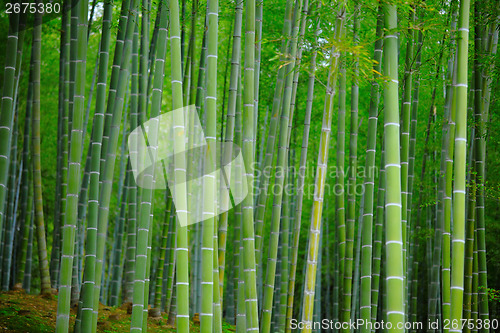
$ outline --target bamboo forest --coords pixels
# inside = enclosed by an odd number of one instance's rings
[[[500,332],[500,56],[497,52],[500,27],[500,2],[494,0],[26,0],[4,0],[0,13],[0,332],[250,332],[273,333],[306,332]]]

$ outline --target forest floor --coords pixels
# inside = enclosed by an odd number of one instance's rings
[[[46,332],[54,332],[56,323],[57,305],[57,295],[45,296],[27,294],[22,291],[10,291],[0,293],[0,332],[27,332],[31,333]],[[130,315],[127,310],[127,306],[117,307],[110,307],[100,304],[99,314],[97,328],[97,332],[109,333],[120,332],[129,332],[130,328]],[[163,332],[176,332],[175,328],[167,323],[167,315],[163,314],[162,318],[148,320],[148,332],[152,333]],[[223,333],[235,332],[234,327],[224,322],[223,325]],[[191,332],[199,332],[199,322],[191,322]],[[76,309],[72,309],[70,319],[70,327],[73,327],[76,313]]]

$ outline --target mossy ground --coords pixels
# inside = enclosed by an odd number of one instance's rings
[[[56,323],[57,305],[57,296],[53,295],[49,296],[29,295],[22,291],[12,291],[0,293],[0,332],[27,332],[31,333],[54,332]],[[100,305],[97,331],[105,333],[124,332],[130,332],[130,314],[127,314],[127,306],[117,307],[111,307]],[[161,332],[175,332],[175,328],[167,324],[167,315],[163,313],[161,318],[152,319],[148,318],[148,332],[154,333]],[[235,331],[234,327],[226,323],[223,323],[223,332],[227,333]],[[199,332],[199,322],[191,322],[191,332]],[[70,327],[73,327],[75,319],[76,309],[72,309],[70,319]]]

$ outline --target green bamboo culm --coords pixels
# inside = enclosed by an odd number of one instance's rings
[[[167,247],[170,246],[171,238],[172,226],[171,222],[172,208],[172,196],[170,191],[168,191],[167,196],[166,204],[164,221],[162,227],[162,237],[161,239],[159,256],[157,264],[156,273],[155,290],[153,302],[153,308],[149,312],[149,316],[154,317],[161,317],[161,303],[165,261],[167,253]],[[167,260],[167,266],[170,264]]]
[[[18,262],[16,270],[16,280],[13,289],[17,289],[22,288],[22,285],[25,271],[30,224],[31,223],[30,216],[32,200],[32,184],[31,180],[32,175],[30,172],[31,168],[30,151],[31,126],[32,108],[33,85],[30,70],[30,81],[28,85],[24,130],[24,138],[22,154],[22,175],[20,208],[19,223],[21,227],[22,237],[21,243],[19,248],[20,252],[17,257]]]
[[[3,252],[0,256],[3,260],[3,268],[0,268],[3,276],[2,289],[7,290],[13,283],[10,282],[14,280],[15,271],[12,268],[15,264],[14,258],[16,258],[17,250],[14,246],[17,242],[17,237],[19,221],[16,212],[18,208],[19,202],[21,179],[22,174],[27,172],[28,163],[19,162],[17,156],[18,149],[19,119],[19,99],[18,92],[24,42],[26,23],[26,15],[21,15],[19,20],[18,33],[18,40],[16,52],[16,61],[14,79],[15,84],[14,93],[13,127],[11,141],[11,145],[9,174],[9,203],[5,220],[6,224],[3,229],[3,236],[1,243]],[[25,203],[27,193],[22,193]],[[24,141],[25,146],[29,147],[29,141]],[[0,228],[2,224],[0,221]],[[19,165],[19,171],[17,170]]]
[[[132,2],[131,0],[123,0],[122,2],[119,26],[116,39],[113,62],[109,86],[109,91],[107,100],[103,135],[101,153],[101,172],[103,172],[106,159],[107,150],[110,134],[111,127],[113,106],[115,102],[119,81],[119,76],[122,60],[126,35],[127,25],[129,18],[129,13]]]
[[[70,54],[71,12],[72,0],[64,0],[63,5],[63,11],[61,23],[61,67],[63,83],[61,87],[62,91],[62,97],[61,124],[61,140],[60,144],[61,156],[60,167],[58,177],[61,184],[56,184],[56,197],[59,201],[54,222],[54,235],[52,252],[50,266],[52,287],[57,288],[60,275],[60,269],[61,225],[64,223],[66,212],[67,177],[68,169],[68,155],[69,125],[70,73],[70,63],[69,58]]]
[[[421,51],[423,35],[419,30],[416,37],[416,44],[415,67],[416,72],[414,85],[411,109],[411,123],[409,143],[408,187],[408,195],[407,216],[408,228],[410,232],[408,238],[414,237],[417,223],[412,221],[412,205],[413,195],[416,146],[417,138],[418,112],[420,89],[420,75],[421,57],[422,53]],[[419,263],[415,254],[418,253],[418,242],[410,242],[407,268],[406,299],[407,297],[406,311],[408,320],[415,322],[417,321],[417,315],[416,311],[418,306],[418,279]],[[427,250],[428,253],[434,253],[429,238]],[[429,266],[432,266],[432,259],[428,256]],[[429,226],[430,228],[430,220],[428,220]],[[438,242],[433,245],[436,247]]]
[[[170,309],[172,308],[173,298],[174,292],[173,287],[175,268],[175,234],[176,236],[175,211],[172,205],[172,212],[170,216],[170,221],[171,227],[169,231],[168,253],[168,266],[166,280],[165,303],[164,311],[168,314],[170,314]],[[170,323],[173,321],[172,318],[168,318]]]
[[[235,316],[236,332],[241,333],[246,332],[246,319],[245,298],[243,274],[243,247],[242,236],[243,226],[242,205],[236,205],[234,212],[234,219],[236,224],[234,232],[234,245],[235,249],[234,260],[235,280],[234,278],[235,296],[236,299],[234,303],[235,308]],[[241,66],[238,74],[238,78],[236,97],[235,120],[235,129],[234,142],[238,145],[242,145],[242,128],[241,105],[241,89],[242,84],[241,75]],[[235,181],[242,181],[240,174],[235,174]],[[241,170],[242,165],[238,163],[237,167]]]
[[[111,255],[111,263],[109,268],[108,279],[109,288],[107,287],[109,295],[106,303],[111,306],[118,306],[119,302],[119,291],[122,280],[122,262],[123,244],[125,239],[124,235],[126,214],[128,203],[129,185],[131,182],[129,177],[133,177],[129,162],[126,163],[127,167],[124,173],[124,177],[121,194],[121,199],[119,212],[115,218],[115,232],[116,237],[114,237],[113,251]],[[128,160],[128,156],[124,159]]]
[[[274,154],[276,135],[279,125],[283,86],[284,86],[285,70],[288,66],[281,66],[278,70],[276,83],[273,100],[270,125],[267,141],[265,158],[260,170],[266,170],[272,167],[274,160],[273,158]],[[262,272],[261,267],[262,263],[263,241],[262,236],[263,231],[266,206],[268,195],[268,189],[270,181],[271,173],[266,171],[261,173],[258,192],[256,199],[255,218],[255,235],[256,257],[256,262],[259,272]],[[288,49],[289,38],[291,33],[292,23],[291,25],[292,18],[293,0],[286,0],[285,16],[282,33],[286,37],[282,39],[280,49],[281,54],[280,59],[283,63],[286,61],[285,55]],[[263,279],[259,277],[259,282]],[[260,282],[259,289],[261,289]]]
[[[82,310],[82,332],[92,332],[92,326],[93,307],[94,301],[95,267],[97,240],[98,207],[99,191],[99,181],[100,167],[101,147],[104,123],[104,115],[109,55],[111,18],[112,12],[112,5],[111,1],[106,1],[104,5],[104,11],[102,25],[102,33],[99,57],[99,68],[97,89],[96,96],[96,108],[94,112],[90,165],[89,196],[86,239],[85,246],[85,262],[83,278],[81,312]]]
[[[381,283],[381,271],[382,255],[383,245],[382,247],[384,224],[385,194],[386,190],[385,184],[386,180],[385,173],[385,156],[384,145],[382,142],[381,149],[382,149],[381,154],[379,176],[379,181],[377,193],[376,214],[375,225],[373,239],[372,268],[371,291],[371,321],[375,322],[380,309],[379,300],[380,289],[383,287]]]
[[[157,53],[154,67],[155,71],[153,85],[153,90],[154,102],[152,105],[155,109],[151,111],[153,116],[157,117],[161,111],[161,92],[163,91],[164,71],[164,64],[166,57],[166,44],[168,37],[167,24],[168,26],[168,12],[165,4],[160,2],[159,7],[160,14],[159,17],[157,43]],[[165,215],[165,221],[163,227],[163,234],[158,263],[157,274],[156,290],[153,310],[151,310],[150,315],[154,317],[159,317],[161,314],[161,283],[163,275],[163,269],[166,252],[166,243],[169,230],[169,225],[172,203],[171,191],[168,191],[167,196]],[[153,225],[149,225],[150,231],[151,233]],[[144,289],[144,294],[148,289]]]
[[[95,331],[97,326],[97,318],[101,286],[101,282],[103,277],[104,255],[109,216],[109,207],[111,198],[112,182],[115,167],[116,153],[118,145],[119,131],[122,121],[122,115],[124,107],[124,98],[129,79],[132,45],[132,39],[136,21],[138,0],[132,0],[130,4],[126,29],[124,36],[124,44],[122,48],[122,65],[114,75],[118,75],[117,85],[113,87],[113,94],[112,93],[112,85],[115,79],[112,74],[104,123],[103,142],[101,154],[99,204],[97,234],[96,261],[95,270],[95,280],[93,302],[93,315],[92,319],[93,331]],[[111,95],[113,95],[114,101],[110,102]],[[107,117],[110,112],[112,116],[109,118]],[[109,131],[106,130],[108,125]]]
[[[6,205],[8,187],[7,186],[10,158],[11,144],[12,128],[14,116],[14,105],[16,62],[18,39],[19,15],[14,13],[9,15],[9,30],[6,47],[6,60],[4,70],[4,77],[1,106],[0,121],[0,230],[3,230],[4,213]]]
[[[455,113],[455,139],[454,169],[453,208],[453,217],[451,271],[451,327],[450,332],[461,332],[461,324],[463,305],[464,283],[465,229],[466,182],[467,132],[467,93],[468,59],[469,15],[470,0],[461,0],[459,12],[456,67],[453,91],[452,113]]]
[[[206,110],[207,120],[206,125],[207,133],[208,147],[212,147],[210,154],[207,158],[212,158],[214,162],[217,157],[216,151],[217,111],[217,50],[219,27],[219,4],[218,0],[211,0],[209,3],[208,21],[209,35],[209,41],[211,41],[208,46],[207,61],[208,66],[207,77],[210,83],[207,91]],[[216,215],[217,206],[220,201],[220,195],[217,195],[217,184],[214,178],[209,178],[207,184],[213,183],[211,187],[216,201],[210,199],[212,202],[207,206],[213,214],[213,228],[212,232],[213,251],[211,251],[211,256],[213,261],[212,267],[213,319],[213,325],[212,329],[217,332],[222,331],[222,308],[221,306],[223,294],[219,289],[218,255],[218,219]],[[215,134],[210,137],[210,133]]]
[[[13,124],[14,127],[11,139],[11,157],[9,171],[9,204],[5,222],[7,222],[3,230],[3,237],[1,241],[2,251],[0,256],[3,260],[3,266],[1,269],[3,277],[2,286],[2,290],[8,290],[10,286],[14,284],[16,278],[15,274],[16,270],[16,259],[22,250],[17,246],[18,240],[18,236],[24,232],[24,221],[26,217],[26,208],[28,196],[28,188],[27,177],[29,162],[29,144],[30,146],[29,134],[26,138],[26,130],[29,133],[30,125],[30,121],[25,121],[24,127],[23,158],[18,161],[17,157],[18,153],[19,121],[20,116],[18,91],[23,51],[26,22],[26,15],[21,15],[18,28],[18,37],[15,73],[14,104],[15,106]],[[21,210],[18,217],[17,211],[19,206],[21,206]],[[32,89],[32,79],[30,70],[30,80]],[[32,96],[27,98],[31,102]],[[20,187],[24,187],[22,192]]]
[[[154,156],[158,146],[157,130],[156,128],[157,124],[156,117],[161,113],[161,103],[155,102],[155,109],[151,108],[150,112],[148,112],[148,97],[151,96],[149,92],[149,80],[151,73],[156,72],[155,68],[156,62],[149,64],[150,59],[153,60],[157,42],[149,44],[156,37],[150,38],[150,18],[152,1],[148,0],[143,0],[140,6],[141,28],[141,39],[139,59],[140,64],[139,71],[139,114],[143,120],[141,124],[147,120],[149,115],[149,119],[153,120],[152,129],[154,134],[150,139],[148,135],[149,144],[152,148]],[[140,196],[140,205],[138,208],[137,233],[138,239],[137,245],[139,245],[139,231],[140,229],[143,237],[147,231],[147,236],[145,244],[145,250],[136,248],[136,269],[138,268],[137,264],[142,264],[143,260],[145,261],[145,268],[144,273],[136,271],[136,278],[134,282],[134,297],[136,292],[137,280],[142,280],[142,275],[144,274],[144,285],[139,287],[140,291],[143,287],[142,320],[142,331],[147,332],[147,324],[150,284],[152,235],[153,213],[147,214],[147,212],[152,212],[154,207],[153,192],[145,187],[141,193],[145,193],[145,197]],[[148,179],[152,174],[153,184],[155,177],[154,172],[144,174]],[[163,78],[164,67],[162,67],[160,77]],[[138,253],[144,253],[144,257],[139,257]],[[146,230],[141,230],[142,226],[146,226]],[[164,62],[166,55],[160,61]],[[159,90],[160,96],[163,90]],[[152,91],[157,94],[159,91]],[[147,183],[151,180],[146,179]]]
[[[243,142],[242,147],[245,171],[245,179],[248,183],[248,194],[242,202],[242,212],[243,224],[242,228],[243,258],[243,271],[243,275],[245,294],[246,322],[246,331],[254,331],[259,329],[256,271],[255,244],[254,217],[254,198],[253,194],[254,172],[255,140],[254,130],[255,110],[254,98],[255,60],[255,0],[247,0],[245,8],[245,46],[243,92],[243,99],[242,122],[244,125],[242,131]]]
[[[485,231],[485,175],[486,153],[486,124],[488,120],[488,109],[492,80],[490,75],[486,75],[482,83],[482,95],[480,107],[475,109],[476,133],[476,139],[474,144],[476,145],[475,158],[477,177],[477,183],[478,187],[477,191],[476,220],[476,235],[474,245],[477,249],[475,256],[474,263],[477,267],[478,273],[476,277],[476,285],[479,289],[476,294],[478,315],[483,322],[489,318],[489,309],[487,287],[487,271],[486,254]],[[491,36],[487,51],[492,53],[490,55],[495,55],[497,51],[499,33],[497,22],[497,27]],[[486,332],[489,331],[484,327],[479,331]],[[490,28],[493,29],[493,22]],[[476,305],[475,301],[472,306]],[[492,70],[491,66],[488,70]]]
[[[349,322],[353,314],[351,314],[351,302],[355,302],[352,296],[353,286],[354,250],[354,239],[356,212],[356,197],[355,193],[356,189],[357,159],[358,121],[359,88],[358,84],[359,66],[359,56],[354,55],[353,74],[351,88],[351,101],[349,151],[349,166],[347,196],[348,200],[347,204],[346,221],[346,242],[344,270],[343,285],[342,316],[341,315],[342,322]],[[359,20],[359,8],[356,8],[353,17],[353,41],[356,46],[359,42],[358,32],[360,27]],[[342,331],[348,333],[351,329],[347,328]]]
[[[303,200],[308,147],[310,128],[312,106],[313,102],[317,52],[317,41],[319,33],[319,19],[316,26],[314,38],[314,50],[311,59],[309,71],[307,98],[304,120],[304,125],[298,175],[297,176],[297,186],[295,216],[293,227],[291,243],[291,256],[289,274],[287,309],[285,324],[285,330],[287,333],[291,332],[290,322],[292,318],[297,271],[297,266],[299,246],[301,220]],[[304,18],[309,9],[309,1],[305,0],[303,6]],[[305,24],[305,17],[302,22]]]
[[[281,246],[290,249],[287,253],[283,253],[282,264],[281,284],[280,288],[281,294],[279,319],[280,331],[285,332],[292,328],[289,326],[293,310],[293,298],[295,290],[295,284],[297,263],[298,239],[300,235],[300,226],[301,222],[296,222],[298,215],[296,211],[296,207],[303,198],[303,188],[299,189],[295,187],[296,181],[296,173],[294,168],[296,164],[295,153],[296,148],[294,147],[297,141],[296,134],[291,130],[297,127],[297,118],[290,117],[288,128],[288,138],[289,174],[288,183],[286,188],[291,188],[291,193],[284,192],[287,196],[286,201],[287,210],[284,210],[289,221],[288,229],[289,237],[283,237],[283,241],[287,243]],[[302,6],[299,25],[298,17],[295,17],[292,43],[295,43],[295,37],[297,37],[297,53],[295,57],[295,67],[300,69],[304,46],[304,38],[308,16],[310,10],[308,1],[305,0]],[[290,111],[291,116],[295,112],[297,100],[297,92],[299,84],[300,70],[295,70],[293,76],[293,81],[291,90]],[[307,105],[304,121],[304,130],[303,135],[308,137],[302,139],[308,141],[310,125],[310,112],[307,116]],[[314,85],[308,86],[308,99],[313,94]],[[313,50],[313,57],[317,56],[316,50]],[[310,73],[309,77],[315,77],[314,73]],[[297,192],[302,192],[300,199]],[[309,68],[314,72],[315,66]],[[315,32],[315,38],[316,40],[317,26]],[[310,102],[307,99],[306,105]],[[291,134],[294,133],[293,140]],[[315,40],[314,45],[318,42]],[[307,142],[306,147],[305,151],[307,151]]]
[[[8,196],[9,200],[7,210],[2,242],[2,261],[0,261],[2,283],[1,287],[3,291],[9,290],[11,275],[11,269],[13,252],[13,248],[15,228],[15,206],[17,206],[17,190],[18,184],[17,177],[17,158],[11,158],[9,170],[9,180],[8,185],[9,191]],[[13,125],[11,152],[12,157],[17,157],[18,125],[17,109],[16,112]]]
[[[43,210],[42,185],[41,166],[40,131],[40,77],[41,55],[42,14],[36,14],[33,30],[33,42],[32,51],[33,73],[32,80],[33,84],[32,127],[32,151],[33,179],[35,211],[35,215],[36,237],[38,245],[39,265],[41,281],[41,294],[47,294],[52,292],[51,288],[49,270],[47,256],[45,229]],[[68,272],[71,279],[71,265]],[[71,283],[69,278],[69,287]]]
[[[77,29],[77,48],[76,53],[77,57],[75,82],[72,118],[71,123],[70,146],[68,164],[68,180],[64,221],[64,225],[61,226],[62,232],[62,251],[58,304],[58,311],[56,325],[56,331],[60,333],[69,331],[69,320],[72,272],[74,255],[76,223],[78,211],[78,197],[80,186],[80,175],[83,140],[83,127],[85,84],[85,74],[87,50],[87,20],[88,2],[83,1],[79,1],[76,6],[71,10],[77,10],[78,20],[77,24],[72,26],[72,29]]]
[[[368,127],[365,167],[366,174],[364,181],[364,188],[363,199],[364,205],[362,219],[362,247],[361,251],[360,306],[360,317],[365,323],[372,320],[372,286],[374,277],[372,275],[373,243],[372,235],[373,231],[374,184],[375,174],[376,147],[378,116],[378,108],[380,97],[379,85],[377,80],[381,71],[382,47],[382,29],[381,6],[379,6],[377,18],[376,38],[374,50],[373,80],[371,84]],[[370,332],[370,328],[363,324],[360,332],[365,333]],[[377,252],[378,255],[381,249],[379,248]],[[379,190],[378,196],[382,195]]]
[[[335,314],[337,319],[342,319],[342,298],[343,282],[345,263],[346,239],[346,225],[345,220],[346,216],[345,209],[345,134],[346,108],[346,69],[345,52],[341,52],[340,57],[338,103],[337,124],[336,171],[335,179],[336,183],[335,200],[336,230],[338,261],[339,271],[339,275],[335,282],[338,286],[339,297],[336,297],[336,302],[339,303],[338,313]]]
[[[136,230],[137,214],[137,196],[138,188],[134,178],[130,178],[128,201],[127,243],[127,246],[124,277],[125,281],[122,292],[122,303],[131,303],[133,296],[133,282],[135,275],[135,266],[136,238],[137,234]],[[130,109],[129,125],[132,129],[137,127],[138,123],[138,50],[139,44],[138,27],[137,25],[133,35],[132,47],[131,82]],[[137,147],[134,145],[128,149],[131,160],[137,158]]]
[[[205,114],[206,118],[205,129],[207,147],[205,153],[205,175],[203,179],[203,213],[201,258],[202,262],[201,283],[201,301],[200,324],[200,332],[208,333],[212,332],[216,318],[214,318],[214,293],[219,291],[218,284],[214,289],[214,254],[217,250],[214,246],[215,219],[216,211],[215,200],[220,200],[217,195],[215,177],[209,174],[210,170],[210,166],[216,162],[216,153],[217,90],[217,51],[218,29],[218,0],[209,0],[207,3],[207,57],[206,61],[207,67],[206,78],[207,86],[205,100]]]
[[[392,324],[392,332],[404,332],[404,328],[397,328],[399,323],[403,323],[405,319],[404,298],[403,244],[402,234],[401,191],[400,138],[400,126],[398,102],[398,39],[396,34],[397,24],[397,10],[396,5],[386,2],[384,6],[384,25],[385,29],[383,59],[383,75],[387,77],[389,81],[384,84],[384,134],[386,189],[385,216],[385,247],[386,263],[385,267],[386,279],[385,287],[391,292],[391,296],[385,299],[386,303],[387,322]]]
[[[229,86],[229,96],[224,141],[230,146],[234,138],[236,100],[237,89],[240,73],[241,51],[241,37],[242,23],[243,1],[236,1],[234,25],[233,30],[233,38],[230,81]],[[219,242],[218,253],[219,275],[219,281],[220,295],[223,295],[224,279],[226,256],[226,251],[227,233],[229,212],[223,212],[220,217],[219,222]],[[231,149],[223,149],[223,166],[231,161]],[[221,204],[223,208],[228,204],[229,198],[223,195]],[[230,173],[226,176],[230,179]]]
[[[329,66],[329,70],[322,125],[318,155],[318,160],[315,183],[314,197],[309,235],[309,243],[307,249],[307,262],[304,283],[304,298],[302,308],[302,321],[304,325],[302,332],[312,332],[312,324],[315,294],[315,285],[321,229],[322,208],[324,195],[324,188],[327,171],[328,152],[330,137],[335,91],[335,85],[339,69],[339,60],[340,54],[334,45],[331,50],[331,58]],[[334,40],[339,41],[344,32],[344,24],[346,13],[344,1],[340,1],[336,20]]]
[[[177,216],[176,221],[178,224],[176,228],[176,274],[176,299],[180,300],[176,305],[176,328],[178,333],[185,333],[189,332],[189,253],[187,227],[180,225],[179,220],[183,219],[187,222],[187,198],[186,185],[176,186],[176,197],[181,199],[176,200],[176,212]],[[171,70],[172,96],[173,110],[183,108],[182,68],[181,45],[181,37],[179,17],[179,4],[178,0],[169,0],[170,24]],[[184,140],[176,140],[174,146],[174,153],[179,152],[183,154],[176,154],[174,159],[175,169],[174,178],[176,184],[184,184],[186,177],[186,161],[183,153],[185,150],[185,144]],[[173,118],[174,128],[174,136],[183,136],[185,123],[181,113]]]
[[[408,238],[407,231],[408,221],[407,210],[409,194],[408,193],[408,178],[409,156],[410,130],[410,120],[412,93],[413,77],[413,72],[412,65],[414,61],[414,30],[411,25],[408,30],[408,37],[406,51],[405,68],[403,84],[403,94],[401,110],[401,132],[400,136],[401,150],[401,175],[402,227],[403,253],[403,267],[405,283],[405,309],[407,309],[407,289],[408,285],[407,276],[408,269],[407,268]],[[409,24],[414,24],[415,18],[415,10],[413,9],[410,14]]]
[[[150,172],[145,172],[144,179],[145,185],[142,190],[140,205],[138,208],[136,253],[135,264],[135,275],[133,289],[133,296],[132,315],[131,332],[136,331],[142,332],[146,329],[145,314],[147,307],[149,291],[148,284],[145,280],[150,278],[147,275],[147,266],[150,259],[148,255],[149,237],[151,236],[152,224],[152,206],[153,194],[152,187],[155,177],[153,167]],[[164,65],[166,57],[166,50],[168,18],[168,12],[165,5],[162,1],[159,5],[160,15],[160,21],[157,45],[157,50],[154,69],[153,88],[151,100],[150,123],[148,139],[148,150],[151,150],[153,155],[151,158],[155,160],[158,147],[158,130],[159,122],[157,118],[160,114],[163,88],[164,70]],[[146,89],[146,82],[143,74],[139,82],[139,92]],[[145,15],[143,12],[143,30],[147,25]],[[143,8],[148,8],[149,2],[147,1],[143,3]],[[143,109],[147,106],[139,103]],[[141,67],[148,64],[141,63]],[[145,56],[140,61],[145,61]],[[142,92],[139,97],[141,101]]]
[[[261,62],[262,40],[263,11],[263,0],[256,0],[255,35],[255,61],[254,76],[255,74],[254,83],[254,93],[255,115],[254,120],[255,124],[255,137],[257,141],[258,129],[259,107],[260,73]],[[257,161],[260,168],[261,158]],[[266,119],[267,121],[267,114]]]
[[[291,58],[290,63],[285,66],[285,86],[281,108],[280,129],[278,144],[278,155],[277,159],[274,185],[276,190],[274,194],[272,212],[271,231],[268,260],[266,269],[263,304],[263,309],[261,321],[261,332],[270,332],[271,328],[271,324],[273,297],[277,275],[276,271],[279,241],[280,227],[282,215],[283,189],[286,182],[287,175],[289,136],[289,124],[294,116],[290,113],[290,109],[294,72],[293,72],[297,50],[297,42],[302,5],[302,1],[298,0],[296,4],[293,17],[294,26],[292,39],[288,47]]]
[[[446,79],[449,83],[446,88],[446,96],[444,113],[445,117],[445,122],[443,129],[441,160],[442,166],[441,177],[443,180],[438,193],[438,220],[441,216],[440,222],[442,229],[442,262],[441,266],[442,284],[442,321],[446,320],[450,321],[451,301],[450,274],[450,253],[451,249],[450,242],[451,231],[452,183],[453,159],[455,127],[455,114],[451,107],[454,91],[452,86],[454,69],[453,68],[456,55],[452,47],[451,52],[451,56],[448,61],[448,66]],[[454,9],[451,28],[452,34],[452,46],[455,46],[456,14]],[[447,326],[442,329],[445,333],[450,330]]]

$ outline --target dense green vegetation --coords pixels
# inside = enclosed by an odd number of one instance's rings
[[[350,327],[312,328],[305,324],[328,319],[338,323],[360,320],[372,323],[389,322],[393,327],[376,331],[418,331],[413,328],[397,327],[399,323],[423,323],[423,331],[484,332],[500,327],[500,247],[498,243],[500,211],[500,59],[497,49],[500,26],[500,7],[497,0],[372,0],[368,1],[336,0],[153,0],[39,0],[30,2],[40,8],[60,8],[59,13],[17,13],[19,2],[6,3],[0,14],[0,52],[2,98],[0,120],[0,279],[2,291],[25,289],[31,303],[50,301],[51,323],[33,317],[40,331],[97,332],[110,317],[103,316],[102,308],[120,310],[120,325],[109,330],[152,331],[163,328],[150,320],[165,320],[177,331],[221,332],[234,327],[237,332],[351,331]],[[147,136],[148,153],[129,142],[136,127],[149,132],[161,115],[190,105],[201,122],[206,148],[203,162],[193,157],[193,139],[178,140],[197,130],[195,122],[173,111],[171,133]],[[226,181],[245,185],[249,195],[216,196],[223,192],[220,177],[203,176],[198,184],[188,182],[197,171],[212,172],[209,162],[219,158],[225,166],[241,153],[242,161]],[[176,153],[171,172],[150,167],[138,178],[134,160],[154,159],[164,143]],[[16,299],[22,292],[1,293],[0,323],[12,324],[12,318],[30,306]],[[155,187],[166,175],[179,186]],[[183,225],[191,216],[203,216],[203,222]],[[230,150],[221,141],[242,148]],[[220,209],[238,200],[228,212]],[[354,331],[372,331],[366,324]],[[24,319],[14,329],[23,331]],[[438,328],[426,326],[438,320]]]

